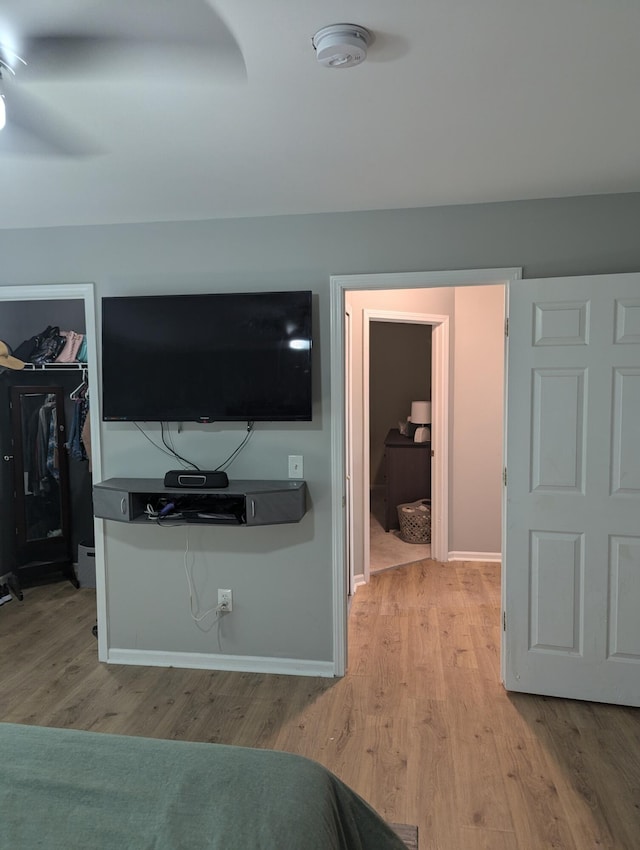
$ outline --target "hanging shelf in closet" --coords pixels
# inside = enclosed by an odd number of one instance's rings
[[[25,371],[52,371],[56,370],[77,371],[87,368],[87,363],[81,362],[61,362],[59,363],[54,362],[50,363],[37,364],[31,363],[25,363],[24,368]]]

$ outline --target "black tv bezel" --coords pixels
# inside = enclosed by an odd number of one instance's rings
[[[101,320],[102,335],[101,344],[101,417],[104,422],[120,422],[124,423],[145,422],[172,422],[206,424],[221,422],[258,422],[291,423],[312,421],[313,411],[312,359],[313,339],[313,294],[311,290],[266,290],[211,292],[143,294],[103,296]],[[243,296],[265,298],[276,295],[283,296],[304,295],[308,297],[308,311],[309,315],[308,336],[309,341],[308,358],[308,407],[298,415],[285,414],[279,415],[271,411],[268,415],[252,412],[252,415],[221,415],[217,412],[210,415],[203,410],[203,414],[196,416],[189,413],[178,415],[173,412],[169,415],[137,415],[117,416],[105,414],[105,363],[104,352],[105,330],[105,317],[104,302],[135,300],[139,302],[147,300],[165,299],[167,300],[211,297],[212,301],[221,296],[234,298]]]

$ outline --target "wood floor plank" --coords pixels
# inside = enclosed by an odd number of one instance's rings
[[[405,802],[405,821],[419,824],[421,842],[428,847],[446,846],[446,842],[457,839],[456,805],[453,793],[454,766],[447,719],[443,701],[419,699],[409,701],[405,709],[412,749],[407,768],[407,798]]]
[[[466,695],[450,707],[449,723],[457,731],[451,737],[452,756],[455,767],[455,785],[454,790],[458,820],[461,827],[513,833],[514,827],[508,802],[499,751],[496,746],[496,735],[494,730],[477,711],[477,703],[473,689],[469,689]]]
[[[601,836],[592,834],[592,843],[583,844],[579,838],[584,829],[584,812],[580,812],[580,818],[575,822],[569,822],[561,799],[567,789],[563,781],[559,789],[554,773],[547,761],[546,752],[538,740],[513,737],[508,739],[496,738],[496,743],[503,765],[507,772],[506,793],[514,822],[515,833],[523,845],[549,850],[560,848],[564,850],[582,850],[587,847],[601,847]]]
[[[465,850],[528,850],[537,845],[532,845],[527,842],[520,842],[516,835],[512,832],[501,832],[496,830],[484,829],[479,829],[476,827],[462,827],[460,830],[460,842],[459,846]]]
[[[321,762],[354,788],[389,821],[419,826],[421,850],[638,850],[640,831],[640,714],[639,710],[505,692],[500,680],[500,564],[440,564],[427,560],[378,574],[355,594],[349,618],[349,671],[341,680],[319,678],[99,664],[91,627],[95,621],[95,596],[88,590],[77,591],[67,582],[29,589],[22,604],[14,601],[0,608],[0,720],[94,730],[111,733],[205,741],[287,750]]]

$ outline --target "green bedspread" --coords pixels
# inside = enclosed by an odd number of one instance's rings
[[[364,801],[325,768],[312,761],[287,753],[211,744],[162,740],[0,723],[0,849],[5,850],[77,850],[205,850],[379,850],[406,850],[405,845]]]

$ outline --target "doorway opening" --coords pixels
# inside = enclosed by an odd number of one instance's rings
[[[370,409],[370,390],[372,378],[370,364],[372,326],[377,322],[391,323],[409,328],[414,327],[430,330],[431,371],[433,378],[429,381],[433,415],[431,431],[430,453],[440,461],[431,463],[432,530],[431,545],[433,556],[441,560],[445,558],[448,551],[448,478],[441,472],[448,467],[449,401],[449,315],[423,312],[414,312],[363,307],[369,294],[365,291],[361,293],[347,293],[346,298],[351,314],[352,350],[349,358],[351,377],[345,384],[352,395],[347,405],[351,418],[351,429],[358,436],[351,441],[353,456],[348,460],[354,485],[354,499],[349,508],[349,522],[346,531],[353,553],[354,585],[369,582],[371,557],[370,546],[370,506],[371,483],[370,461],[373,445]],[[398,424],[388,419],[389,425]]]
[[[369,322],[369,402],[368,406],[370,446],[368,464],[370,481],[369,542],[369,575],[406,564],[431,557],[429,510],[431,499],[431,422],[425,421],[416,441],[415,433],[417,422],[408,423],[407,417],[431,402],[432,326],[430,322],[398,322],[373,318]],[[413,503],[414,507],[402,511],[396,506]],[[404,527],[399,526],[402,516]]]
[[[399,298],[402,290],[411,290],[415,293],[438,289],[443,295],[443,303],[451,299],[454,287],[497,285],[504,287],[511,281],[521,277],[521,269],[486,269],[458,271],[344,276],[331,278],[332,359],[331,368],[332,404],[332,445],[334,612],[334,675],[343,676],[347,662],[347,615],[349,583],[347,569],[357,570],[358,555],[352,552],[363,529],[364,477],[368,478],[366,465],[346,457],[346,412],[349,408],[353,437],[349,442],[351,446],[360,445],[360,433],[368,451],[368,431],[355,421],[357,417],[352,398],[348,403],[345,398],[345,364],[350,361],[355,368],[354,353],[358,350],[357,314],[365,309],[351,305],[349,328],[350,353],[345,350],[345,310],[349,296],[356,293],[370,292],[380,298],[385,294]],[[449,482],[452,474],[449,461],[449,367],[452,355],[449,340],[449,311],[418,313],[420,319],[428,318],[433,327],[433,407],[432,439],[434,452],[432,481],[433,505],[432,558],[441,561],[451,560],[460,554],[449,545],[451,530],[449,502]],[[401,310],[390,310],[396,320]],[[364,550],[367,545],[366,538],[363,542],[363,576],[364,572]],[[366,493],[368,501],[369,481],[366,481]],[[356,398],[359,392],[352,387],[352,393]],[[354,367],[351,382],[358,373]],[[346,517],[350,517],[350,528],[346,522]],[[346,555],[350,550],[353,561]]]
[[[8,314],[12,304],[20,307],[20,315],[28,315],[34,322],[39,314],[40,302],[44,308],[47,302],[80,302],[84,320],[84,326],[87,350],[86,370],[88,377],[88,385],[97,397],[98,379],[95,301],[93,284],[89,283],[73,284],[28,285],[16,286],[0,286],[0,301],[3,305],[4,313]],[[98,618],[98,658],[105,661],[106,655],[106,604],[104,562],[104,540],[95,527],[97,521],[93,520],[95,535],[96,595]],[[98,403],[89,406],[88,418],[90,429],[92,480],[97,481],[102,479],[100,432],[98,412]],[[32,304],[32,309],[26,311],[22,308]]]

